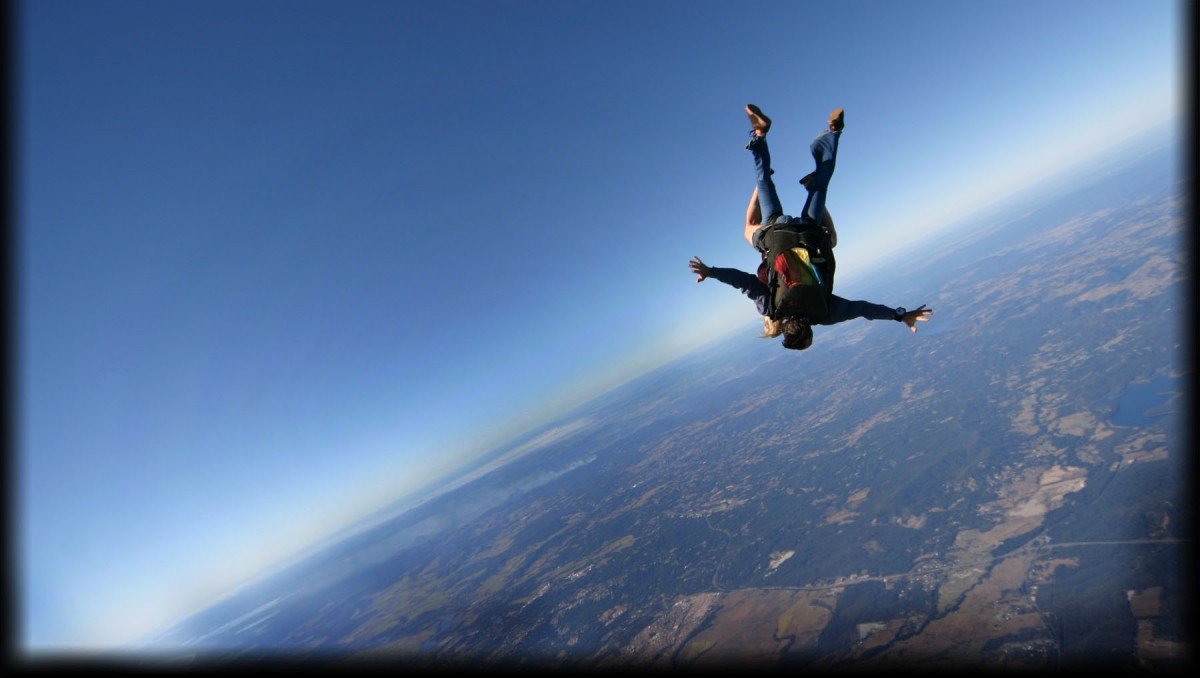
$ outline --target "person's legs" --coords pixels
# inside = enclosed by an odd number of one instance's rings
[[[823,217],[828,189],[835,167],[838,143],[844,124],[844,112],[840,109],[835,109],[829,119],[829,128],[817,135],[810,147],[816,166],[815,171],[801,180],[808,193],[802,214],[804,219],[813,223],[820,223]]]
[[[802,214],[803,218],[814,223],[820,223],[824,210],[830,181],[835,169],[838,140],[841,132],[823,131],[812,143],[810,147],[816,166],[815,171],[807,177],[806,188],[808,193]]]
[[[770,167],[770,155],[765,136],[756,136],[752,135],[751,140],[745,147],[753,152],[756,175],[756,189],[760,212],[761,223],[769,225],[778,217],[782,215],[782,207],[772,177],[773,171]]]
[[[761,227],[762,223],[761,214],[761,207],[758,198],[758,189],[757,185],[752,192],[747,208],[744,229],[744,237],[749,244],[754,247],[753,235],[756,230]]]
[[[770,167],[770,154],[765,137],[772,123],[755,104],[746,104],[745,111],[751,124],[750,141],[745,147],[753,153],[756,172],[756,191],[758,198],[761,224],[770,225],[783,211],[771,176],[774,172]]]

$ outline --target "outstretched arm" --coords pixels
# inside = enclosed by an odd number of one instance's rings
[[[831,294],[829,313],[825,320],[818,324],[827,325],[835,324],[856,318],[865,318],[871,320],[889,320],[900,321],[909,327],[911,331],[916,332],[916,322],[928,322],[928,316],[932,313],[932,309],[926,309],[924,305],[912,311],[901,308],[895,308],[860,300],[854,302]]]
[[[735,288],[754,301],[760,314],[765,315],[765,311],[769,294],[767,286],[760,281],[757,276],[737,269],[727,268],[710,267],[705,264],[696,256],[688,263],[693,274],[697,275],[697,284],[710,277]]]

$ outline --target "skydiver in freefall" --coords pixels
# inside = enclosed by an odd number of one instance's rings
[[[861,317],[873,320],[895,320],[903,323],[916,333],[916,322],[927,322],[932,311],[922,306],[912,311],[861,301],[850,301],[832,294],[834,267],[833,250],[837,234],[825,205],[829,183],[835,168],[838,144],[844,125],[844,110],[836,108],[829,116],[828,129],[821,131],[809,146],[817,168],[801,180],[808,193],[800,217],[784,215],[771,175],[770,156],[765,137],[772,123],[756,105],[749,104],[744,108],[751,124],[750,141],[745,147],[753,153],[756,172],[756,185],[747,210],[744,238],[763,255],[756,275],[730,268],[708,267],[696,256],[689,263],[690,270],[697,275],[697,284],[710,276],[737,289],[755,302],[764,324],[763,338],[771,338],[782,335],[784,348],[803,350],[812,345],[812,324],[830,325]],[[815,307],[811,301],[815,295],[806,296],[807,303],[796,304],[789,301],[792,288],[803,287],[806,282],[821,290]]]

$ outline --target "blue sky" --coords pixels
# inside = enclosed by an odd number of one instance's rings
[[[888,251],[952,224],[954,219],[1179,113],[1184,89],[1182,8],[1172,2],[444,2],[39,2],[18,5],[15,102],[18,295],[16,446],[18,618],[21,647],[34,650],[108,647],[170,623],[349,521],[428,482],[568,407],[725,331],[753,331],[754,306],[728,289],[694,283],[685,264],[695,254],[710,264],[752,268],[756,256],[740,238],[752,178],[742,105],[754,101],[775,119],[772,148],[785,210],[802,199],[796,180],[811,169],[806,144],[836,105],[847,113],[829,206],[839,226],[839,286],[853,297],[854,274],[886,259]],[[897,306],[920,300],[872,299]]]

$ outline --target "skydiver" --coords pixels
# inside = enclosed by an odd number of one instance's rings
[[[803,350],[812,344],[812,324],[830,325],[859,317],[875,320],[890,319],[903,322],[915,333],[917,322],[926,322],[933,311],[922,306],[910,312],[902,307],[896,309],[863,301],[849,301],[832,294],[833,265],[832,249],[836,242],[836,230],[825,206],[829,182],[835,168],[837,146],[844,123],[844,109],[835,109],[829,116],[827,129],[818,134],[810,146],[817,168],[801,180],[807,191],[807,198],[800,217],[785,216],[773,182],[766,136],[771,122],[756,105],[749,104],[744,108],[751,124],[751,140],[745,147],[755,155],[756,185],[747,209],[744,238],[764,255],[756,276],[736,269],[709,267],[696,256],[688,264],[700,283],[710,276],[738,289],[755,302],[764,322],[763,338],[772,338],[782,334],[784,348]],[[820,267],[827,274],[822,282],[826,298],[826,311],[817,317],[797,315],[778,317],[773,308],[774,298],[768,283],[771,272],[767,260],[768,243],[763,242],[769,232],[776,229],[804,232],[821,242],[817,249],[829,262]],[[787,266],[780,271],[789,281],[800,274],[798,267],[802,264],[791,257],[779,257]]]

